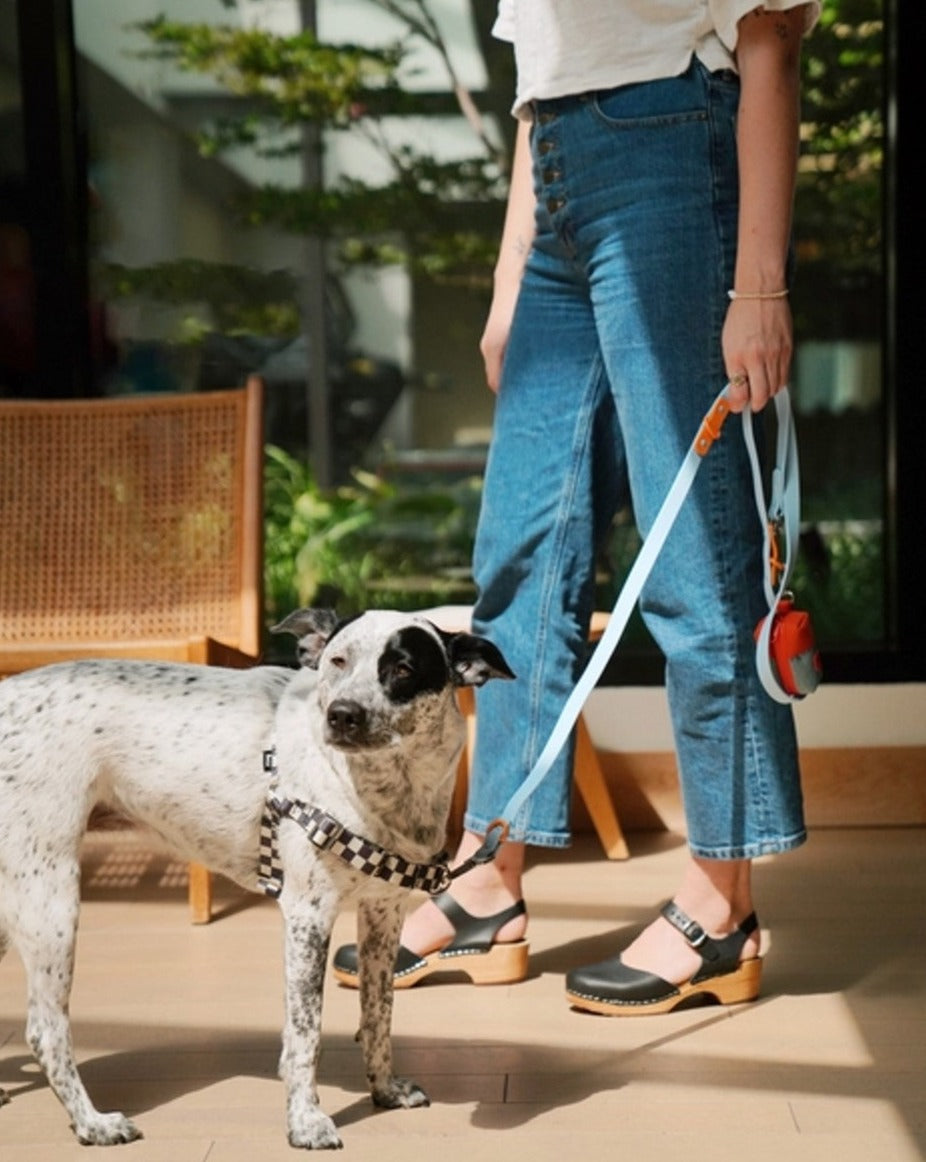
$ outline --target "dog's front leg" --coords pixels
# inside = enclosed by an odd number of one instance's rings
[[[317,1090],[317,1067],[320,1050],[322,1005],[325,970],[331,930],[337,908],[337,898],[333,891],[320,891],[314,896],[314,889],[295,899],[285,890],[281,900],[285,929],[285,976],[286,1014],[279,1072],[286,1086],[288,1140],[292,1146],[313,1149],[340,1148],[342,1144],[334,1123],[320,1108]]]
[[[391,1026],[393,1003],[393,977],[404,909],[401,899],[363,899],[358,906],[358,954],[361,1016],[360,1033],[369,1087],[375,1104],[384,1108],[428,1106],[428,1096],[414,1083],[394,1076],[391,1045]]]

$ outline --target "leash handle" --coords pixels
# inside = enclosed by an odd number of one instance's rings
[[[767,694],[777,702],[785,704],[800,700],[805,695],[789,693],[785,690],[772,664],[772,633],[780,602],[790,600],[788,586],[796,558],[800,526],[800,478],[796,435],[788,389],[784,388],[774,397],[777,425],[775,462],[772,469],[770,495],[768,503],[755,441],[751,411],[747,408],[743,414],[743,433],[751,464],[756,508],[764,529],[764,557],[766,564],[763,581],[769,614],[764,618],[756,640],[756,665],[760,680]]]

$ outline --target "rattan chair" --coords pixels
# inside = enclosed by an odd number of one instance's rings
[[[194,394],[67,401],[0,401],[0,677],[49,663],[82,657],[146,658],[243,667],[256,663],[260,649],[262,546],[263,384],[253,376],[244,389]],[[194,923],[211,918],[211,875],[204,867],[190,865],[190,905]]]

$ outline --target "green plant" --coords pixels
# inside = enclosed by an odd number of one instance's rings
[[[98,293],[107,301],[141,297],[167,304],[187,304],[196,326],[192,330],[195,337],[201,338],[204,331],[214,330],[225,335],[261,335],[291,338],[299,334],[300,322],[297,304],[298,284],[295,275],[287,271],[264,272],[237,265],[217,263],[188,258],[183,258],[137,268],[114,263],[102,265],[97,273]]]
[[[374,474],[356,471],[352,485],[326,490],[319,488],[308,466],[277,447],[268,446],[265,477],[265,589],[268,621],[277,621],[297,605],[329,604],[344,615],[376,607],[424,608],[442,602],[472,600],[473,590],[469,572],[481,484],[475,477],[439,485],[395,483]]]
[[[475,592],[469,570],[482,484],[477,477],[441,484],[396,484],[373,474],[356,472],[353,485],[325,491],[318,487],[308,466],[276,447],[268,446],[265,482],[266,539],[265,584],[268,625],[300,605],[330,605],[346,616],[368,608],[420,609],[447,602],[471,603]],[[884,633],[881,597],[882,537],[877,522],[825,522],[807,527],[796,562],[793,584],[801,605],[811,613],[820,645],[874,642]],[[631,519],[618,519],[599,562],[597,604],[610,609],[640,548],[640,539]],[[628,647],[652,646],[651,638],[636,612],[623,639]]]
[[[306,158],[308,151],[322,149],[321,130],[351,134],[383,161],[387,178],[374,184],[345,176],[321,186],[310,181],[289,188],[269,182],[238,201],[242,221],[251,226],[274,225],[290,233],[324,238],[332,243],[331,254],[346,264],[404,264],[410,269],[436,279],[486,279],[493,262],[506,184],[504,155],[486,129],[477,106],[457,76],[450,51],[425,0],[376,0],[396,21],[401,34],[394,42],[374,48],[322,42],[309,28],[288,37],[262,28],[171,20],[161,16],[138,25],[151,45],[144,54],[169,61],[185,72],[210,75],[240,100],[234,113],[201,125],[195,136],[202,154],[212,156],[245,145],[264,158]],[[386,127],[389,118],[430,112],[432,104],[399,83],[424,43],[442,60],[455,108],[463,114],[474,133],[471,155],[452,160],[438,159],[419,144],[396,144]]]
[[[795,565],[793,587],[802,606],[811,613],[818,642],[824,648],[828,645],[848,646],[879,643],[884,635],[883,580],[883,538],[879,525],[874,522],[832,522],[806,535]]]
[[[802,153],[796,201],[795,228],[798,275],[795,307],[797,335],[815,338],[875,337],[878,330],[878,313],[870,309],[882,281],[882,215],[885,126],[882,111],[884,52],[884,25],[881,0],[824,0],[820,22],[802,53]]]

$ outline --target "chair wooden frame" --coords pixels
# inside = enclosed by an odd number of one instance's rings
[[[139,658],[241,667],[256,663],[261,647],[263,541],[263,382],[252,376],[243,388],[219,392],[58,401],[0,400],[0,526],[4,537],[0,560],[0,678],[49,663],[85,657]],[[190,865],[190,903],[193,922],[207,922],[211,915],[211,875],[204,867]]]

